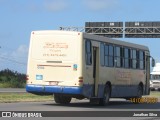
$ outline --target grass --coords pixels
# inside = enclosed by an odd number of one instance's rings
[[[51,95],[44,96],[36,95],[29,93],[0,93],[0,103],[4,103],[17,102],[40,102],[49,101],[53,101],[53,96]],[[153,97],[160,98],[160,91],[151,91],[150,95],[146,97]]]
[[[151,97],[156,97],[160,98],[160,91],[151,91],[150,94]]]
[[[11,84],[5,83],[0,83],[0,88],[11,88],[13,86]]]
[[[44,96],[34,95],[30,93],[0,93],[0,103],[4,103],[17,102],[36,102],[49,101],[53,100],[53,96],[52,95]]]
[[[12,84],[8,82],[4,82],[6,83],[0,83],[0,88],[24,88],[26,84],[24,83],[17,87],[15,84]]]

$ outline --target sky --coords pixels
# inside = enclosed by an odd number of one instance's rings
[[[58,27],[65,26],[75,26],[84,27],[86,22],[116,22],[139,21],[160,21],[160,17],[159,10],[160,0],[0,0],[0,70],[8,68],[9,69],[23,73],[26,73],[27,65],[28,52],[30,36],[31,31],[36,30],[56,30],[60,28]],[[139,44],[146,45],[149,47],[151,54],[156,60],[156,61],[160,61],[160,38],[152,39],[154,38],[121,38],[120,40],[126,41]]]

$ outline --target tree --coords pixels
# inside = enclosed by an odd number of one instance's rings
[[[0,73],[0,81],[1,87],[9,87],[18,88],[25,87],[25,86],[26,80],[25,82],[26,75],[21,73],[16,72],[18,71],[14,71],[7,69],[3,69],[5,70],[1,70]]]

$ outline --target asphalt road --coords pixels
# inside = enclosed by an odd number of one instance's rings
[[[67,105],[63,105],[57,104],[53,101],[39,102],[27,102],[9,103],[0,103],[0,111],[21,111],[19,112],[26,111],[36,111],[34,112],[43,111],[51,111],[54,113],[53,111],[86,111],[84,112],[91,111],[113,111],[114,112],[118,111],[122,112],[129,111],[137,111],[137,113],[141,113],[147,111],[155,112],[159,111],[160,114],[160,101],[156,102],[158,103],[150,104],[145,103],[141,104],[135,104],[130,102],[123,99],[110,99],[110,104],[107,106],[99,106],[95,104],[89,104],[89,100],[82,100],[72,99],[71,103]],[[155,117],[143,118],[145,117],[141,117],[138,119],[135,120],[149,120],[152,118],[152,120],[157,120],[160,118]],[[116,117],[116,118],[114,119],[122,120],[125,118]],[[127,117],[126,120],[133,120],[133,118],[131,118]],[[111,117],[111,120],[114,118],[112,117]],[[64,118],[65,117],[61,118],[64,119]],[[116,114],[114,115],[116,116]],[[93,119],[95,120],[95,118]],[[134,115],[134,112],[133,113]]]
[[[99,106],[95,104],[91,104],[90,105],[89,100],[82,100],[72,99],[71,103],[67,105],[63,105],[57,104],[53,101],[41,102],[27,102],[9,103],[0,103],[0,111],[36,111],[135,111],[133,110],[140,111],[149,111],[147,110],[156,111],[160,111],[160,101],[156,103],[152,104],[151,103],[147,103],[135,104],[130,102],[123,99],[112,99],[110,100],[110,104],[106,106]]]

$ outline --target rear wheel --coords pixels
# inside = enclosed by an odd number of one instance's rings
[[[141,99],[143,94],[143,88],[140,84],[138,87],[137,96],[134,98],[130,98],[131,102],[133,102],[135,104],[140,104],[141,103]]]
[[[103,98],[100,98],[99,105],[104,106],[108,104],[109,104],[109,100],[111,91],[110,86],[107,84],[105,87],[103,95]]]
[[[54,94],[54,99],[56,103],[65,104],[71,103],[70,102],[72,98],[68,96],[61,95],[57,94]]]
[[[143,88],[140,84],[138,87],[137,98],[141,98],[143,94]]]

